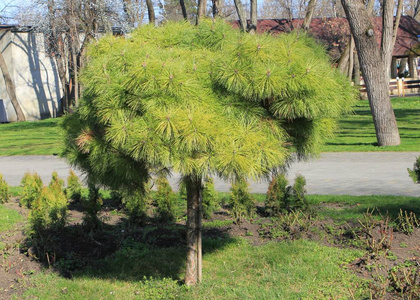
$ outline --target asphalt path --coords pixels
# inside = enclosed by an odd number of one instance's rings
[[[288,180],[292,183],[297,174],[302,174],[306,179],[307,183],[306,187],[308,194],[337,194],[360,195],[391,195],[420,196],[420,185],[414,184],[408,175],[407,168],[412,168],[417,156],[420,156],[420,152],[353,152],[351,153],[323,153],[319,157],[306,162],[296,162],[291,165],[288,172]],[[12,186],[18,186],[25,172],[37,172],[45,183],[49,182],[53,171],[57,171],[60,177],[64,179],[68,176],[70,167],[65,160],[56,156],[0,156],[0,172],[8,183]],[[266,193],[268,184],[265,180],[260,182],[250,182],[251,192]],[[230,183],[215,178],[216,189],[220,191],[229,191]],[[180,178],[175,174],[170,179],[171,185],[176,189]],[[83,178],[83,174],[76,170],[77,174]]]

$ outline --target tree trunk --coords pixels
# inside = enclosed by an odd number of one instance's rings
[[[188,20],[188,17],[185,4],[184,0],[180,0],[180,4],[182,12],[182,13],[184,20]]]
[[[357,52],[355,52],[353,53],[354,59],[354,68],[353,77],[353,81],[356,86],[359,86],[360,84],[360,66],[358,57]]]
[[[199,0],[198,4],[197,15],[196,23],[198,26],[200,19],[201,19],[205,17],[206,11],[206,7],[207,1],[205,0]]]
[[[347,75],[347,76],[349,79],[351,81],[353,77],[354,59],[354,40],[351,36],[350,41],[349,58],[348,68]]]
[[[250,14],[250,23],[249,30],[248,30],[250,34],[255,34],[257,30],[257,21],[258,23],[257,16],[257,0],[250,0],[251,11]]]
[[[189,286],[194,285],[202,281],[202,234],[201,228],[202,224],[202,191],[203,189],[201,177],[188,177],[184,179],[187,191],[187,258],[186,269],[185,284]]]
[[[152,0],[146,0],[146,3],[148,12],[149,24],[151,24],[155,25],[155,13],[153,5]]]
[[[309,2],[306,9],[305,19],[304,20],[303,27],[305,31],[308,31],[316,5],[317,1],[318,0],[309,0]]]
[[[247,28],[247,21],[243,6],[241,0],[234,0],[235,5],[239,20],[239,23],[241,31],[246,32]]]
[[[385,146],[400,145],[400,139],[397,125],[389,94],[389,70],[384,67],[390,66],[390,62],[384,63],[376,41],[371,19],[365,6],[362,1],[345,0],[341,0],[342,5],[346,14],[354,38],[365,83],[374,123],[378,145]]]
[[[3,75],[3,76],[5,83],[7,92],[11,100],[12,105],[14,108],[16,113],[17,119],[18,122],[25,121],[26,119],[19,103],[16,96],[16,91],[14,83],[11,77],[5,60],[2,52],[0,50],[0,69]]]
[[[220,17],[222,16],[222,9],[223,3],[222,5],[222,0],[212,0],[212,10],[213,18]]]

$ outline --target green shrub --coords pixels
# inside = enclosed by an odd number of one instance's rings
[[[176,216],[176,202],[177,198],[170,185],[168,180],[163,176],[159,176],[157,180],[157,191],[155,195],[156,211],[158,217],[161,221],[165,222],[169,222],[175,220]]]
[[[215,211],[219,208],[218,194],[215,188],[213,179],[209,177],[206,181],[203,191],[203,201],[202,205],[203,213],[203,217],[206,219],[210,219]]]
[[[88,227],[89,229],[93,230],[101,227],[101,222],[98,217],[98,213],[103,205],[103,200],[100,196],[99,192],[99,188],[97,188],[95,184],[89,182],[88,186],[89,194],[87,198],[81,198],[81,202],[85,213],[83,220],[84,225]]]
[[[35,200],[37,200],[40,195],[43,188],[43,184],[42,180],[38,174],[36,173],[32,174],[28,172],[26,173],[25,173],[21,181],[22,191],[20,202],[21,205],[26,207],[31,208],[32,204]]]
[[[286,175],[282,173],[278,175],[273,177],[270,183],[267,191],[266,200],[265,207],[266,205],[266,210],[272,217],[279,214],[298,210],[304,210],[308,208],[308,204],[305,198],[306,188],[305,190],[306,180],[302,175],[298,175],[295,179],[294,185],[289,187],[288,182]]]
[[[48,229],[58,230],[64,228],[66,221],[67,204],[68,205],[67,199],[59,185],[55,184],[48,187],[44,187],[41,191],[40,195],[32,204],[29,220],[32,228],[34,232],[39,233]]]
[[[277,215],[283,211],[281,210],[286,210],[290,205],[290,197],[291,199],[290,187],[288,187],[288,181],[284,173],[282,173],[277,176],[273,176],[268,188],[267,192],[265,206],[266,206],[266,210],[271,216]]]
[[[67,179],[67,183],[66,194],[68,198],[76,202],[80,202],[82,195],[82,185],[78,177],[74,172],[73,170],[70,170],[70,173]]]
[[[0,204],[8,202],[10,199],[9,185],[7,183],[3,178],[3,176],[4,175],[0,174]]]
[[[231,213],[237,222],[241,222],[245,218],[251,218],[255,211],[255,200],[249,192],[249,187],[247,182],[243,180],[238,180],[237,182],[233,183],[230,192],[229,202],[231,210]]]
[[[407,169],[409,174],[409,175],[415,183],[420,183],[420,157],[417,157],[415,162],[414,165],[413,169]]]
[[[151,200],[151,190],[149,184],[145,184],[145,189],[143,193],[139,191],[130,192],[122,192],[122,201],[127,211],[129,218],[130,222],[139,225],[143,225],[147,219],[147,207]]]

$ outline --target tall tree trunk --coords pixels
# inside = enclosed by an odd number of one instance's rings
[[[258,23],[257,16],[257,0],[250,0],[251,11],[250,12],[250,23],[249,30],[248,30],[250,34],[255,34],[257,30],[257,21]]]
[[[239,20],[240,29],[244,32],[246,32],[247,28],[247,21],[245,13],[241,0],[234,0],[235,5]]]
[[[149,24],[154,24],[155,26],[155,19],[156,21],[155,14],[155,13],[153,5],[152,0],[146,0],[146,3],[148,12]]]
[[[198,25],[200,20],[205,17],[206,13],[206,7],[207,1],[205,0],[199,0],[198,4],[197,15],[196,24]]]
[[[382,54],[378,47],[375,37],[373,26],[370,16],[363,2],[351,0],[341,0],[342,5],[346,14],[354,38],[365,83],[374,123],[378,145],[385,146],[400,145],[400,139],[397,124],[389,95],[389,71],[385,66],[390,66],[390,62],[384,63]],[[384,9],[390,8],[385,4]]]
[[[212,10],[213,18],[220,17],[222,16],[222,11],[223,1],[221,0],[212,0]]]
[[[201,282],[202,276],[202,224],[202,194],[203,186],[201,177],[190,177],[192,176],[184,178],[187,191],[187,258],[186,269],[185,284],[189,286],[194,285]]]
[[[186,9],[185,2],[184,0],[180,0],[180,4],[182,12],[182,13],[184,20],[188,20],[187,10]]]
[[[353,77],[353,81],[356,86],[359,86],[360,84],[360,67],[357,51],[353,53],[354,59],[354,68]]]
[[[5,83],[7,92],[11,100],[12,105],[14,108],[16,113],[17,119],[18,122],[25,121],[26,119],[19,103],[16,96],[16,92],[15,85],[11,77],[5,60],[2,52],[0,50],[0,69],[2,73]]]
[[[314,11],[316,6],[317,0],[309,0],[306,10],[305,18],[303,23],[303,27],[305,31],[308,31],[313,15]]]
[[[354,46],[355,48],[354,41],[354,40],[351,36],[350,41],[349,58],[348,68],[347,75],[347,76],[349,79],[351,81],[353,77],[354,59]]]

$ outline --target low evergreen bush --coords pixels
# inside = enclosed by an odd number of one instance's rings
[[[218,194],[216,190],[215,189],[214,182],[212,178],[208,177],[206,180],[203,191],[203,203],[202,201],[203,217],[206,219],[211,219],[212,216],[215,211],[220,207],[218,198]]]
[[[230,191],[229,203],[231,211],[232,216],[234,217],[237,222],[241,222],[245,218],[251,218],[255,211],[255,200],[249,191],[249,186],[247,182],[243,180],[239,180],[232,184]]]
[[[168,181],[165,176],[162,175],[157,178],[157,190],[155,195],[156,213],[158,218],[163,222],[170,222],[176,220],[176,204],[177,196],[173,191]]]
[[[70,170],[70,173],[67,179],[67,184],[66,193],[67,197],[73,201],[78,202],[81,200],[82,196],[82,184],[79,179],[78,177],[73,170]]]
[[[4,179],[2,174],[0,174],[0,204],[5,203],[7,203],[10,199],[9,185],[7,183]]]
[[[306,180],[302,175],[298,175],[295,179],[294,185],[290,186],[286,177],[285,174],[281,173],[273,177],[269,185],[267,192],[265,205],[267,213],[272,216],[297,210],[305,210],[308,208],[308,204],[305,198],[306,188],[305,190]]]
[[[43,188],[43,184],[42,180],[38,174],[36,173],[30,174],[32,173],[26,172],[21,180],[22,192],[20,200],[20,205],[28,207],[26,208],[31,208],[32,204],[35,200],[37,200],[40,195]]]

